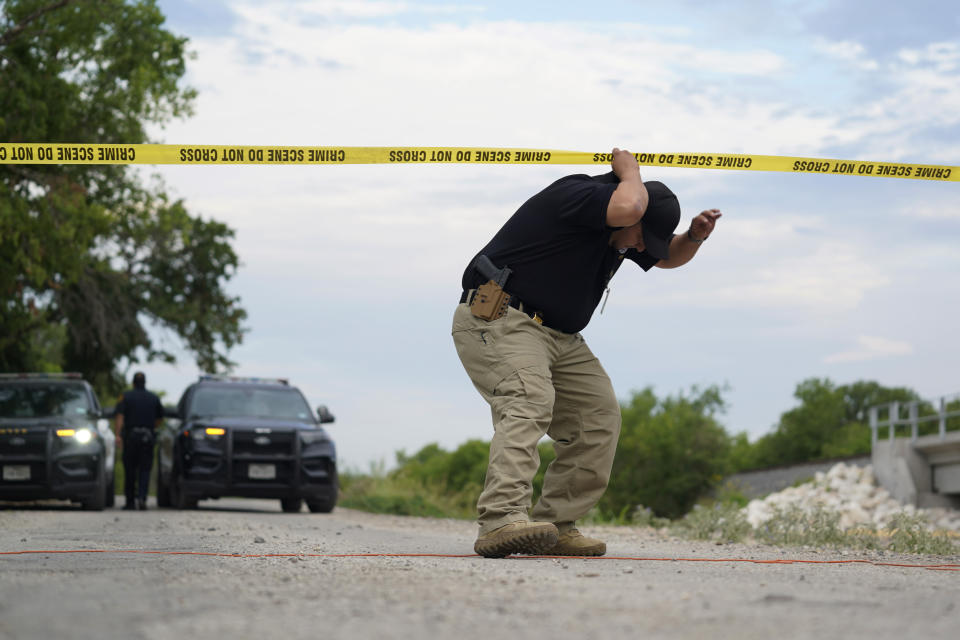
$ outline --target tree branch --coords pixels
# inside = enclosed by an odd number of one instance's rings
[[[39,9],[25,18],[18,24],[0,35],[0,47],[6,46],[24,31],[31,24],[46,14],[62,8],[76,1],[77,0],[59,0],[59,1],[46,6]]]

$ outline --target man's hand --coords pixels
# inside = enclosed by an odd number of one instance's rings
[[[639,166],[636,159],[632,153],[618,148],[613,148],[612,155],[611,166],[613,171],[621,181],[632,177],[639,178]]]
[[[688,232],[684,234],[676,235],[670,243],[670,259],[660,261],[655,265],[660,268],[669,269],[680,267],[689,262],[698,252],[700,245],[713,231],[717,221],[722,215],[718,209],[711,209],[702,212],[692,220]]]
[[[713,231],[717,221],[722,215],[718,209],[711,209],[702,212],[692,220],[689,230],[689,234],[694,241],[701,242],[707,238]]]

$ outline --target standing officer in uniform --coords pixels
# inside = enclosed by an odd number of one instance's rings
[[[163,408],[158,396],[145,389],[145,375],[141,372],[136,372],[133,378],[133,389],[125,392],[115,409],[115,422],[118,442],[122,447],[123,462],[125,475],[125,510],[137,509],[145,511],[155,438],[155,430],[161,423],[163,416]]]
[[[574,523],[596,504],[607,487],[620,428],[620,406],[607,375],[580,335],[624,258],[643,268],[675,268],[690,261],[714,228],[720,212],[714,208],[696,215],[686,233],[673,235],[681,217],[677,197],[661,182],[642,182],[634,155],[615,148],[612,155],[612,172],[601,176],[574,175],[561,178],[525,202],[467,267],[463,275],[461,299],[454,316],[452,334],[459,357],[475,387],[491,406],[494,430],[484,488],[478,500],[479,534],[473,549],[485,557],[503,557],[513,553],[598,556],[606,553],[606,543],[579,534]],[[541,498],[530,515],[532,480],[540,464],[536,445],[545,434],[552,438],[557,456],[546,471]]]

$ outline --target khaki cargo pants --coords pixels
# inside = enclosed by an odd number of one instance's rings
[[[541,325],[525,314],[511,307],[505,316],[490,322],[474,317],[466,304],[459,304],[454,315],[452,334],[459,358],[475,386],[491,408],[494,431],[484,489],[478,501],[480,536],[511,522],[529,520],[559,523],[564,528],[587,513],[598,501],[607,487],[620,429],[620,408],[608,376],[579,334],[566,334]],[[528,518],[532,494],[532,480],[539,467],[538,441],[546,434],[552,438],[557,456],[546,471],[542,496]]]

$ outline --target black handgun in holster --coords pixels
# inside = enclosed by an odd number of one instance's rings
[[[471,313],[477,317],[489,321],[502,317],[506,312],[511,296],[503,288],[512,271],[508,268],[498,269],[487,256],[480,254],[474,261],[473,267],[484,277],[490,279],[484,284],[479,286],[470,303]]]

